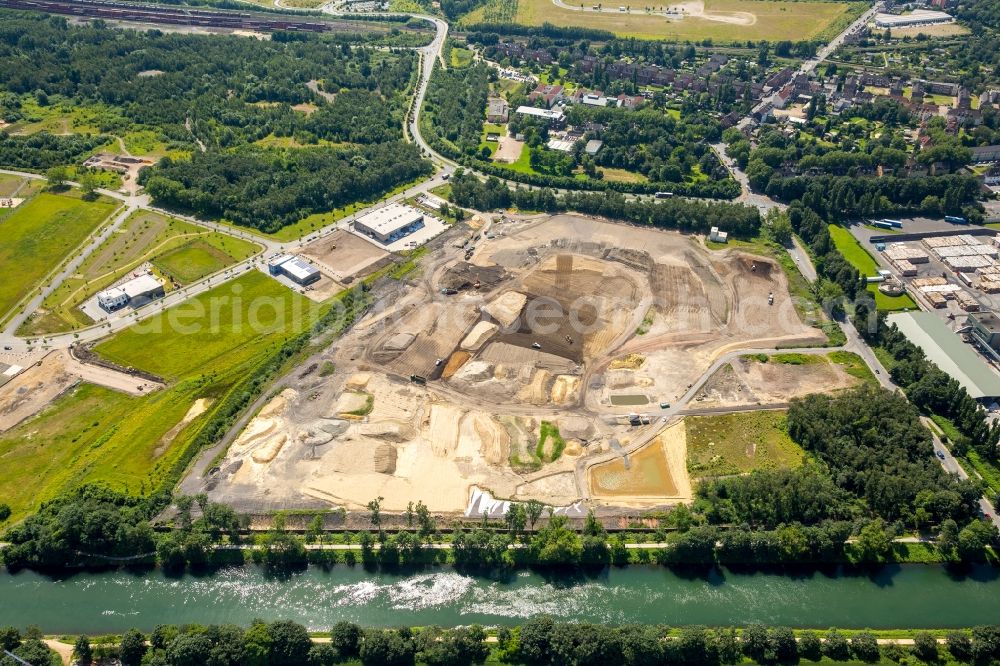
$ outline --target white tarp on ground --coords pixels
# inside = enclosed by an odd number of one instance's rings
[[[494,498],[489,491],[482,490],[473,485],[470,492],[470,500],[464,515],[468,517],[480,517],[486,515],[491,518],[503,518],[513,502],[506,500],[499,500]],[[580,502],[575,502],[567,506],[553,507],[553,514],[571,517],[583,517],[587,513]]]

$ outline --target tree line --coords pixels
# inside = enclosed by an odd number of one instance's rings
[[[357,201],[371,200],[400,185],[431,173],[431,163],[421,158],[419,149],[411,143],[393,142],[351,149],[332,150],[318,148],[281,151],[250,149],[231,154],[212,152],[194,154],[190,160],[163,159],[156,166],[142,170],[139,181],[157,204],[215,219],[223,218],[237,224],[270,233],[312,214],[330,211]]]
[[[460,169],[452,179],[451,200],[459,206],[484,210],[514,206],[522,210],[551,212],[572,211],[665,228],[706,234],[714,225],[739,237],[752,237],[760,227],[760,216],[756,208],[733,203],[696,201],[677,197],[656,201],[645,199],[627,200],[622,194],[615,192],[569,192],[557,196],[552,190],[545,188],[537,189],[511,188],[494,176],[482,181]]]
[[[951,377],[926,358],[923,351],[887,322],[885,314],[878,312],[871,297],[866,291],[864,279],[836,248],[830,236],[827,223],[815,211],[795,201],[788,209],[788,218],[793,228],[806,243],[816,260],[816,267],[821,279],[837,286],[825,305],[835,312],[844,313],[843,299],[853,301],[855,327],[868,344],[885,349],[896,362],[890,370],[893,381],[903,388],[909,399],[923,412],[941,415],[951,420],[964,438],[954,443],[959,454],[972,447],[989,461],[1000,461],[1000,428],[990,423],[987,412]]]
[[[915,663],[989,664],[1000,657],[1000,627],[989,625],[945,632],[943,643],[930,631],[916,631],[909,646],[891,642],[881,644],[872,631],[843,631],[833,628],[822,632],[756,624],[739,627],[708,628],[696,625],[674,628],[654,623],[617,625],[561,622],[542,614],[513,627],[500,627],[490,639],[482,627],[365,628],[347,621],[336,622],[322,638],[313,638],[305,627],[289,619],[268,623],[258,620],[245,628],[235,625],[157,625],[150,633],[132,629],[119,636],[77,636],[73,651],[74,661],[83,666],[115,659],[124,666],[243,666],[247,664],[268,664],[272,666],[329,666],[345,663],[379,666],[470,666],[489,663],[529,666],[604,666],[613,662],[625,666],[716,666],[743,664],[790,666],[805,662]],[[39,640],[40,632],[36,627],[22,632],[13,627],[1,627],[0,647],[36,664],[59,664],[58,656]],[[13,659],[3,658],[0,666],[16,666]]]

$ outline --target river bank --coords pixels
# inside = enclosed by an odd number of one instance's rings
[[[513,625],[542,612],[563,620],[617,624],[654,622],[672,625],[742,626],[757,622],[774,626],[906,629],[968,627],[1000,617],[1000,572],[993,567],[971,567],[962,572],[935,565],[890,565],[864,571],[838,567],[794,573],[741,572],[723,568],[684,570],[642,566],[607,568],[574,574],[514,571],[492,577],[467,575],[449,567],[428,567],[406,572],[367,571],[362,567],[310,568],[277,576],[255,566],[223,568],[206,575],[187,574],[172,576],[160,569],[138,572],[120,570],[53,577],[29,571],[0,573],[0,625],[37,625],[52,633],[110,633],[136,627],[148,630],[157,624],[228,623],[247,625],[256,617],[292,619],[313,631],[324,631],[341,619],[367,626]]]

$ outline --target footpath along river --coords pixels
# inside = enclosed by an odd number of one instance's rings
[[[16,573],[0,572],[0,625],[39,625],[49,633],[120,632],[132,626],[147,630],[158,624],[203,623],[249,624],[254,618],[295,620],[314,630],[324,630],[340,619],[367,626],[488,624],[516,624],[535,614],[546,613],[565,620],[623,623],[742,625],[751,623],[818,628],[945,628],[1000,622],[1000,569],[976,567],[957,573],[939,565],[894,565],[859,573],[840,568],[794,574],[736,572],[726,569],[686,573],[653,566],[614,568],[577,576],[518,571],[495,578],[466,575],[446,566],[395,575],[339,565],[327,571],[316,567],[277,577],[253,566],[224,568],[205,575],[168,576],[161,569],[141,572],[114,571],[53,577],[26,571]]]

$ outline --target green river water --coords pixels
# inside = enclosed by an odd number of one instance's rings
[[[32,572],[0,573],[0,625],[38,625],[51,633],[116,632],[135,627],[147,630],[160,623],[250,623],[254,618],[294,620],[319,631],[344,618],[366,626],[401,625],[517,624],[533,614],[546,613],[567,620],[624,623],[743,625],[755,622],[798,627],[889,628],[941,628],[1000,622],[1000,570],[983,567],[957,573],[940,566],[902,565],[859,573],[835,569],[798,574],[740,573],[725,569],[686,574],[665,568],[634,566],[575,576],[549,576],[521,570],[499,578],[469,576],[443,566],[404,574],[390,574],[340,566],[327,571],[315,567],[278,578],[252,566],[222,569],[204,576],[169,576],[158,570],[137,573],[118,571],[51,577]]]

